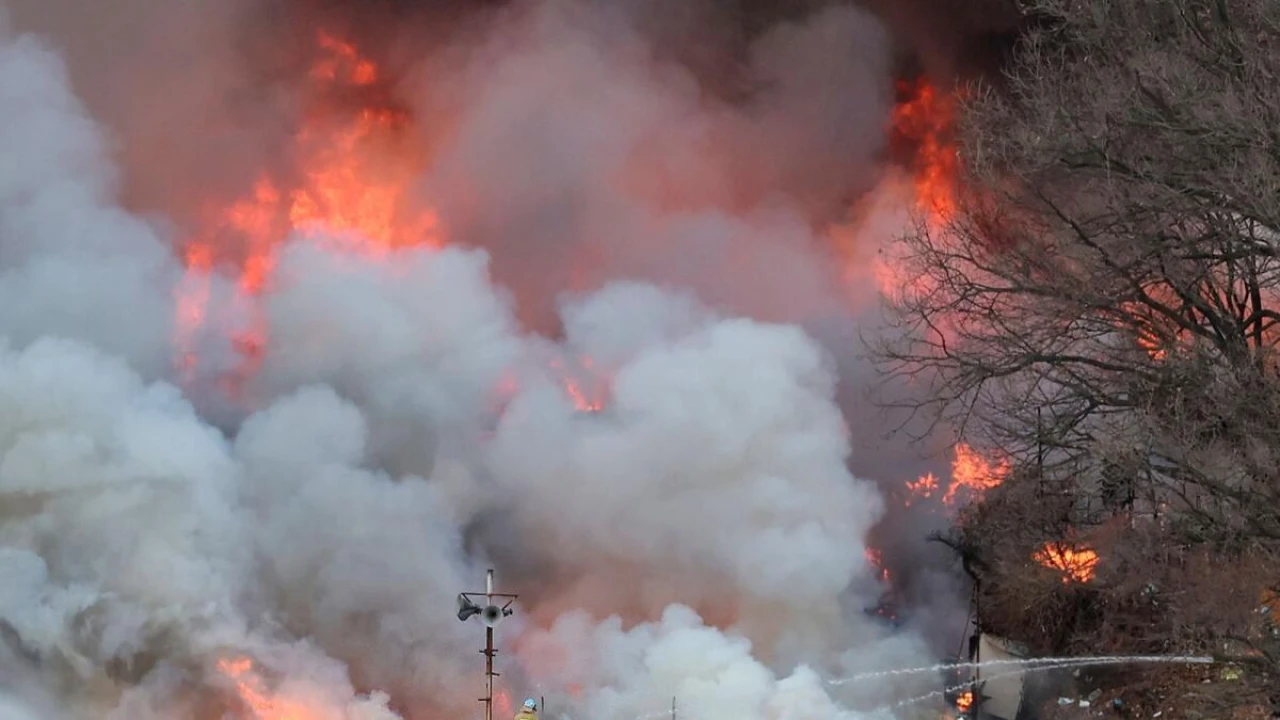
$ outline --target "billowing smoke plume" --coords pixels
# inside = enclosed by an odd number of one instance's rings
[[[196,344],[201,374],[193,380],[177,373],[184,246],[208,208],[245,190],[260,167],[290,163],[279,151],[302,101],[286,27],[343,18],[363,34],[371,18],[317,5],[217,2],[95,4],[15,1],[0,30],[0,506],[0,718],[208,718],[429,719],[477,712],[479,629],[454,618],[456,593],[479,588],[487,566],[522,600],[501,631],[504,694],[545,694],[553,717],[626,720],[663,712],[676,696],[683,718],[769,720],[893,717],[893,703],[937,688],[934,676],[834,687],[823,678],[930,663],[929,638],[867,617],[883,588],[864,551],[887,506],[875,483],[912,477],[919,463],[899,447],[871,454],[873,415],[856,392],[868,375],[851,339],[874,323],[869,258],[895,213],[848,218],[850,206],[883,183],[883,128],[892,100],[892,38],[875,17],[855,7],[827,6],[743,38],[709,31],[706,41],[733,61],[695,63],[690,38],[626,2],[611,8],[553,0],[486,8],[425,30],[421,21],[381,31],[382,55],[430,153],[413,189],[438,215],[451,244],[400,248],[375,257],[299,232],[276,250],[273,285],[258,299],[270,331],[241,394],[218,383],[239,358],[221,323],[239,321],[234,272],[219,268],[206,289],[213,317]],[[839,248],[826,228],[847,220],[851,242]]]

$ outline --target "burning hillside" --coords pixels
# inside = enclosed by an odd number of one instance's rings
[[[850,6],[824,7],[753,37],[742,68],[752,92],[728,100],[706,91],[712,80],[658,52],[665,40],[634,16],[561,0],[542,0],[480,15],[414,42],[417,24],[368,29],[290,4],[302,49],[283,80],[198,50],[245,32],[262,8],[207,2],[177,10],[121,9],[191,43],[192,68],[226,95],[184,85],[167,105],[157,82],[170,70],[125,58],[119,75],[70,29],[19,2],[12,30],[0,24],[0,290],[14,309],[0,323],[0,528],[0,703],[19,717],[233,717],[242,720],[420,720],[475,712],[476,637],[453,618],[453,597],[492,563],[522,597],[516,618],[504,626],[503,697],[533,693],[582,718],[629,720],[663,710],[675,694],[691,715],[893,717],[892,703],[930,688],[931,677],[837,690],[821,676],[930,663],[934,654],[919,626],[890,627],[851,609],[875,606],[882,588],[919,570],[867,546],[872,526],[908,517],[884,498],[927,469],[903,444],[870,449],[874,416],[851,397],[867,367],[848,339],[876,320],[850,286],[874,288],[874,264],[852,264],[830,227],[848,216],[849,198],[877,192],[893,199],[890,218],[858,216],[852,250],[872,254],[908,205],[943,214],[954,161],[945,91],[923,82],[895,101],[893,41],[876,17]],[[949,503],[999,482],[1003,467],[959,446],[955,465],[909,487]],[[915,152],[907,187],[887,157],[891,138],[906,134]],[[155,151],[178,127],[181,153]],[[21,33],[48,21],[48,39]]]

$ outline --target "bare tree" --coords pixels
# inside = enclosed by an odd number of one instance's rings
[[[1130,587],[1100,571],[1098,583],[1113,591],[1087,625],[1094,629],[1123,627],[1134,645],[1150,647],[1156,636],[1132,626],[1125,613],[1205,565],[1240,563],[1254,569],[1248,586],[1231,597],[1256,597],[1280,581],[1280,215],[1280,4],[1272,0],[1032,0],[1023,4],[1044,19],[1023,41],[1000,85],[966,88],[958,129],[962,176],[954,209],[924,221],[895,248],[903,276],[916,278],[889,308],[901,333],[876,349],[888,374],[931,384],[930,400],[910,406],[962,427],[967,437],[1010,456],[1016,469],[1004,487],[961,521],[961,539],[990,568],[1010,568],[1032,543],[1069,529],[1112,538],[1107,562],[1146,572],[1152,580]],[[1188,612],[1172,614],[1159,632],[1167,641],[1249,636],[1234,619],[1214,629],[1206,618]],[[1280,664],[1276,645],[1253,633],[1254,649]],[[1040,608],[1060,622],[1062,607]],[[1054,645],[1072,645],[1068,630]]]
[[[1053,15],[1057,23],[1029,35],[1002,91],[975,87],[962,113],[960,135],[964,173],[958,206],[944,223],[924,222],[899,247],[904,274],[918,279],[891,308],[903,334],[879,349],[889,372],[929,379],[935,391],[925,406],[1019,458],[1037,457],[1073,476],[1086,464],[1101,472],[1100,454],[1123,475],[1157,471],[1178,481],[1204,480],[1230,496],[1235,482],[1199,468],[1200,477],[1181,478],[1196,459],[1186,444],[1191,434],[1230,453],[1280,439],[1275,349],[1280,333],[1280,5],[1268,1],[1038,0],[1035,11]],[[1260,515],[1255,531],[1280,539],[1280,518]]]

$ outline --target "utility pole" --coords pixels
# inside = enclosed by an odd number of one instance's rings
[[[494,593],[494,569],[488,569],[486,577],[486,589],[484,593],[466,592],[459,594],[457,600],[458,609],[457,616],[459,620],[464,622],[473,616],[479,616],[486,629],[486,645],[480,652],[486,657],[486,696],[478,700],[485,705],[485,720],[493,720],[493,679],[500,675],[493,670],[493,663],[497,651],[494,647],[494,628],[506,617],[512,615],[514,611],[510,607],[518,597],[516,594]],[[483,598],[483,606],[478,602],[478,598]],[[502,605],[497,604],[504,601]]]

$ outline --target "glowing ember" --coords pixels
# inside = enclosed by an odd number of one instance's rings
[[[403,246],[442,246],[434,212],[414,208],[408,190],[423,163],[423,153],[409,134],[408,114],[369,89],[385,84],[376,65],[359,54],[354,46],[324,32],[316,38],[318,57],[310,73],[316,103],[293,138],[292,156],[297,160],[297,171],[286,178],[275,172],[263,172],[249,195],[227,207],[214,210],[205,232],[189,241],[186,253],[188,279],[179,287],[176,341],[182,370],[189,381],[196,368],[194,338],[207,319],[207,279],[215,264],[239,268],[238,288],[249,324],[233,333],[236,346],[245,359],[239,381],[252,375],[269,332],[252,299],[270,288],[279,244],[295,232],[315,242],[341,243],[345,250],[378,257]],[[364,104],[353,110],[335,106],[334,98],[362,98]]]
[[[956,504],[962,492],[972,498],[980,497],[984,492],[999,485],[1009,473],[1011,466],[1007,460],[993,461],[983,457],[966,444],[958,443],[955,447],[955,454],[951,470],[951,483],[942,501],[948,505]]]
[[[1092,579],[1099,558],[1096,552],[1088,548],[1062,543],[1046,543],[1032,558],[1043,566],[1060,572],[1064,583],[1078,582],[1083,583]]]
[[[908,493],[908,496],[905,504],[909,507],[919,500],[931,498],[939,488],[939,482],[937,477],[932,473],[928,473],[915,480],[907,482],[905,486]]]
[[[867,548],[864,552],[864,556],[876,571],[879,578],[882,582],[889,583],[891,575],[888,569],[884,566],[882,554],[880,550],[873,548]]]

